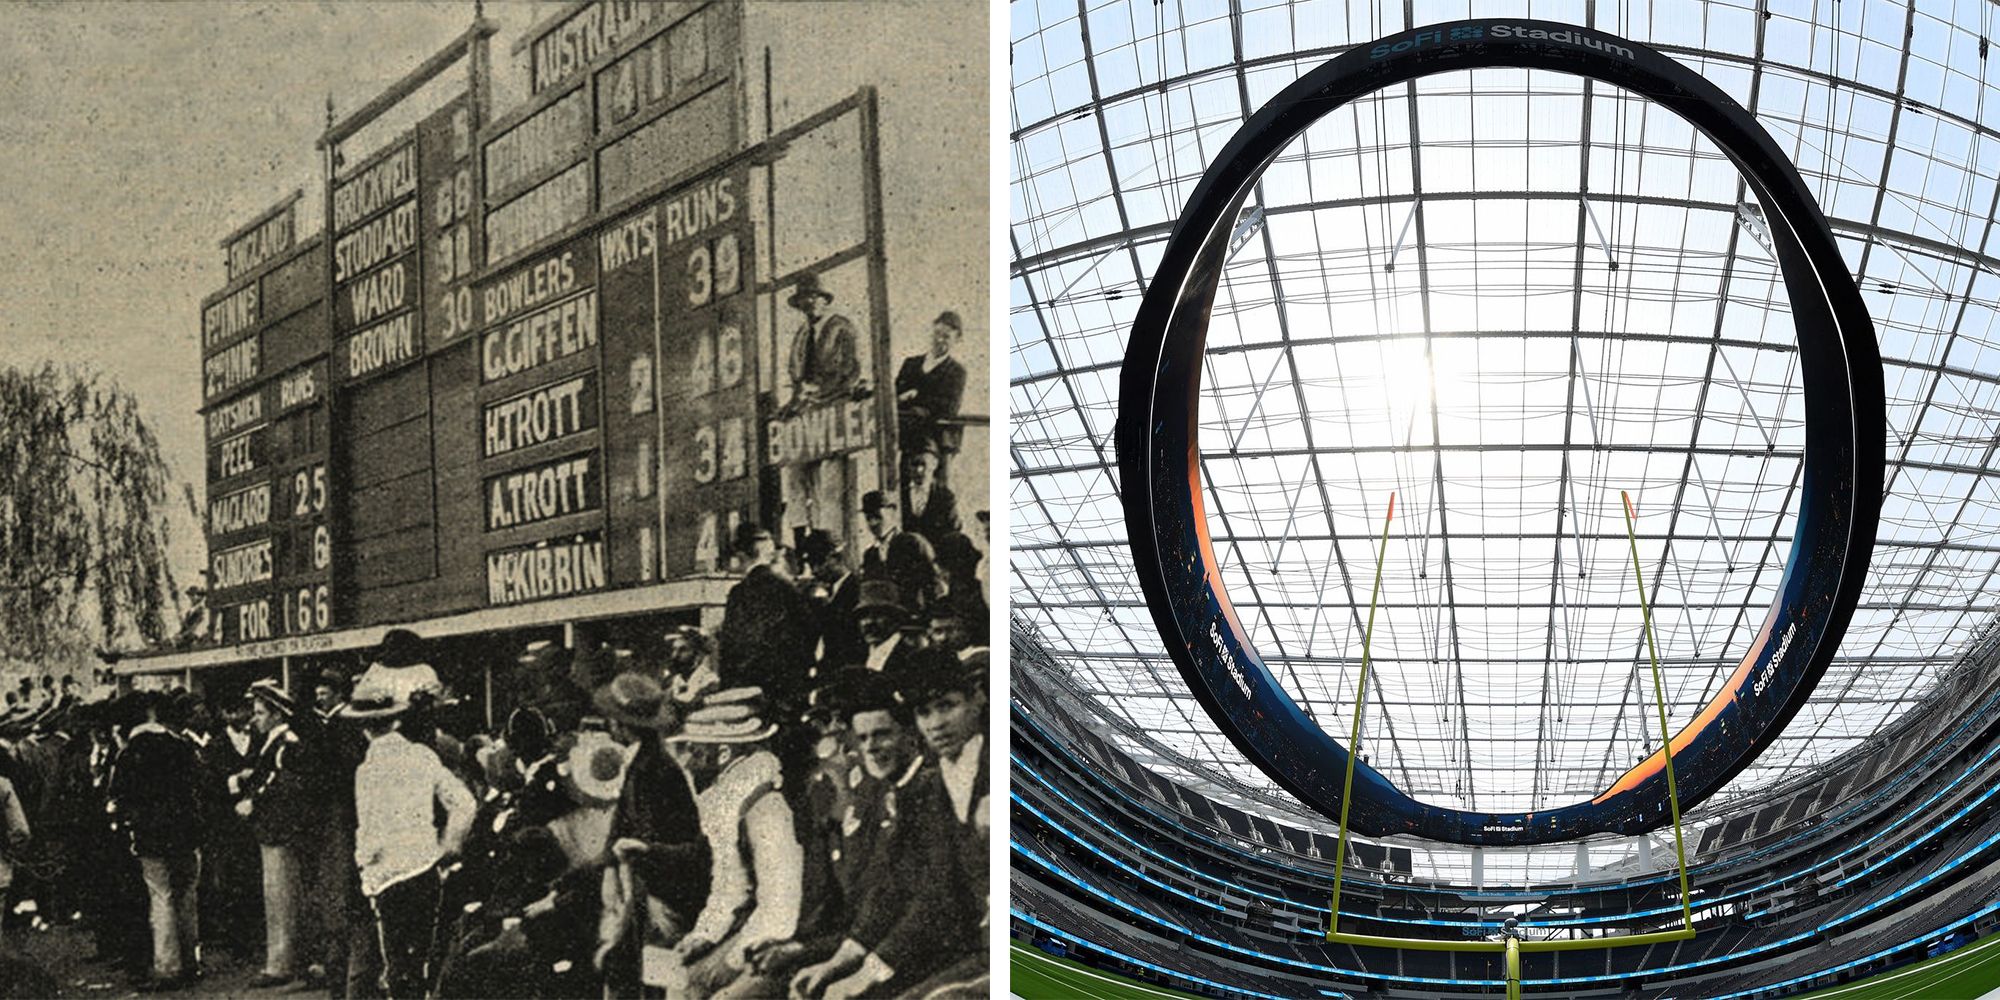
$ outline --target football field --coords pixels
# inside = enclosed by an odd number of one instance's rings
[[[2000,997],[2000,934],[1993,934],[1944,955],[1857,982],[1802,995],[1801,1000],[1980,1000],[1992,994]],[[1147,1000],[1154,998],[1186,998],[1189,994],[1150,985],[1052,956],[1018,943],[1011,945],[1010,993],[1025,1000]]]
[[[1949,953],[1857,982],[1810,993],[1804,1000],[1976,1000],[2000,988],[2000,933],[1970,943]]]
[[[1037,949],[1012,943],[1009,991],[1015,996],[1030,1000],[1127,1000],[1131,998],[1186,998],[1188,994],[1149,985],[1097,970],[1069,960],[1055,958]]]

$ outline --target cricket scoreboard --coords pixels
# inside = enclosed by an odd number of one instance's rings
[[[320,240],[296,241],[297,193],[223,240],[228,276],[226,287],[206,299],[201,306],[202,391],[207,460],[208,605],[216,618],[213,632],[225,642],[246,642],[325,630],[333,624],[331,577],[337,549],[329,516],[333,487],[329,474],[330,431],[327,317],[323,308],[323,246]]]
[[[364,109],[370,119],[429,85],[410,128],[357,141],[363,114],[329,127],[323,236],[297,239],[297,194],[224,240],[229,282],[201,304],[202,373],[207,427],[211,636],[227,645],[713,574],[725,567],[736,525],[769,515],[768,394],[760,394],[759,251],[753,188],[767,182],[748,158],[741,65],[743,12],[739,3],[613,2],[580,4],[539,27],[521,48],[532,91],[522,105],[488,120],[484,21],[465,36],[465,86],[437,86],[454,50]]]

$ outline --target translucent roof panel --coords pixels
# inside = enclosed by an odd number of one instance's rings
[[[1796,339],[1780,273],[1762,242],[1762,214],[1731,162],[1676,115],[1615,88],[1549,72],[1483,70],[1434,76],[1362,98],[1324,119],[1276,158],[1256,190],[1243,244],[1227,264],[1209,345],[1199,430],[1209,523],[1232,597],[1266,660],[1316,721],[1345,741],[1385,503],[1399,498],[1386,552],[1365,737],[1372,762],[1422,801],[1490,811],[1541,809],[1590,797],[1658,743],[1652,689],[1620,495],[1629,492],[1674,727],[1690,719],[1742,656],[1770,601],[1794,532],[1803,430]],[[1421,24],[1481,15],[1567,19],[1655,45],[1698,70],[1752,110],[1794,160],[1826,211],[1879,330],[1889,402],[1887,494],[1871,575],[1843,647],[1804,712],[1716,801],[1734,801],[1839,757],[1919,705],[1995,608],[1992,580],[2000,559],[2000,350],[1991,228],[2000,187],[2000,85],[1986,59],[1994,5],[1973,1],[1730,4],[1548,2],[1368,4],[1319,0],[1017,0],[1012,5],[1012,606],[1108,715],[1141,728],[1173,752],[1160,768],[1208,787],[1266,797],[1277,789],[1220,735],[1163,652],[1131,570],[1112,444],[1117,378],[1128,327],[1180,207],[1220,147],[1259,103],[1345,47]]]

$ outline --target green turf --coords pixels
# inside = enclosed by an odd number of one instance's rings
[[[1807,994],[1799,1000],[1977,1000],[2000,987],[2000,934],[1994,934],[1944,955],[1856,982]],[[1146,984],[1049,955],[1017,943],[1012,945],[1010,992],[1024,1000],[1148,1000],[1189,997],[1184,993]]]
[[[1865,980],[1808,994],[1803,1000],[1976,1000],[2000,986],[2000,935],[1995,933],[1944,955],[1883,973]]]
[[[1055,958],[1037,949],[1014,943],[1011,947],[1010,993],[1027,1000],[1154,1000],[1158,998],[1186,998],[1192,995],[1142,983],[1067,960]]]

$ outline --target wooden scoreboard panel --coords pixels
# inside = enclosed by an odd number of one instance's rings
[[[324,252],[319,241],[293,245],[294,199],[280,205],[225,241],[230,284],[204,302],[201,310],[204,425],[207,440],[205,534],[208,545],[208,603],[214,622],[212,634],[231,644],[321,631],[336,625],[329,577],[336,555],[334,530],[330,521],[328,331],[322,301]]]
[[[503,604],[582,593],[605,588],[604,485],[601,444],[600,293],[596,250],[587,236],[551,246],[478,283],[474,292],[487,327],[479,336],[478,410],[467,422],[478,442],[480,514],[463,537],[480,539],[482,604]]]
[[[471,603],[471,561],[452,544],[478,517],[477,461],[469,428],[477,418],[474,342],[479,320],[473,284],[482,242],[476,209],[478,187],[475,109],[468,93],[446,101],[334,184],[332,196],[335,353],[340,477],[349,489],[344,520],[350,536],[341,583],[360,623],[394,620]]]
[[[530,41],[535,82],[526,105],[487,124],[482,77],[382,147],[328,179],[326,235],[308,249],[291,248],[292,213],[261,218],[232,238],[230,284],[202,304],[202,374],[209,445],[209,541],[224,643],[237,643],[352,625],[378,624],[713,573],[725,568],[735,525],[762,516],[766,456],[760,396],[751,166],[727,160],[743,148],[742,11],[735,3],[586,3]],[[328,132],[335,150],[351,128]]]
[[[758,515],[761,454],[759,435],[752,228],[749,219],[748,167],[739,165],[699,178],[665,197],[655,208],[659,221],[660,356],[677,360],[659,380],[662,457],[659,505],[663,519],[662,570],[668,579],[724,569],[736,525]]]
[[[387,592],[434,578],[436,565],[429,374],[424,359],[424,221],[418,196],[423,180],[414,130],[400,136],[333,183],[331,216],[334,353],[332,367],[339,395],[336,411],[341,520],[347,528],[339,586],[341,605],[362,622],[375,619],[395,604]]]

